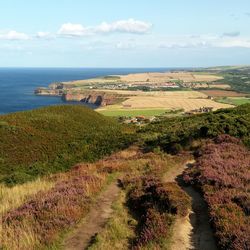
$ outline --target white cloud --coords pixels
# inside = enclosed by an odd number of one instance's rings
[[[81,24],[66,23],[62,25],[58,32],[59,35],[73,37],[79,37],[89,35],[106,33],[123,33],[140,34],[144,34],[148,32],[151,28],[153,24],[133,19],[129,19],[127,20],[121,20],[114,22],[110,23],[104,22],[99,25],[95,26],[84,26]]]
[[[228,40],[224,40],[216,41],[214,44],[215,47],[228,48],[236,48],[234,47],[243,48],[250,48],[250,40],[242,39],[226,39]]]
[[[54,35],[49,32],[44,32],[41,31],[37,32],[37,33],[35,37],[41,39],[50,39],[55,38],[55,35]]]
[[[116,45],[116,47],[117,49],[126,50],[132,49],[136,47],[136,44],[132,42],[118,42]]]
[[[157,46],[157,47],[161,49],[182,48],[182,49],[187,48],[196,48],[200,49],[211,48],[250,48],[250,38],[245,37],[225,36],[221,36],[209,34],[202,34],[204,35],[196,36],[172,36],[164,37],[160,39],[157,39],[160,41]]]
[[[29,35],[12,30],[13,31],[4,32],[0,33],[0,39],[5,40],[26,40],[30,39]]]
[[[98,32],[109,33],[115,32],[128,33],[142,34],[146,33],[151,29],[152,25],[153,24],[149,23],[146,22],[133,19],[130,19],[126,20],[122,20],[111,23],[109,23],[103,22],[101,25],[97,26],[95,30]]]
[[[181,42],[177,41],[175,42],[170,42],[160,43],[158,46],[158,48],[164,49],[167,48],[171,49],[174,48],[184,49],[193,48],[204,48],[209,46],[209,44],[205,41],[193,41]]]
[[[66,23],[62,25],[58,32],[59,35],[73,37],[88,35],[90,34],[90,29],[88,27],[84,27],[84,26],[80,24]]]

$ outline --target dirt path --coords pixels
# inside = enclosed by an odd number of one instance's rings
[[[191,197],[192,201],[192,208],[187,217],[177,219],[173,229],[173,235],[172,239],[171,250],[186,250],[190,249],[201,250],[213,250],[217,249],[215,241],[213,235],[212,230],[209,224],[209,219],[208,214],[207,207],[202,197],[195,189],[190,186],[189,187],[183,186],[181,180],[181,176],[184,170],[188,165],[194,162],[189,162],[186,166],[173,169],[167,173],[169,174],[163,178],[167,182],[174,181],[178,183],[187,194]]]
[[[120,190],[116,182],[113,182],[97,199],[96,203],[92,207],[86,219],[75,228],[66,239],[63,245],[63,249],[68,250],[82,250],[87,249],[93,237],[103,229],[103,227],[109,218],[111,217],[112,211],[111,205],[118,195]]]

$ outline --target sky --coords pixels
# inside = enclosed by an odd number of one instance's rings
[[[250,64],[250,0],[128,0],[124,1],[110,0],[10,0],[1,0],[0,5],[0,67],[203,67],[225,65],[243,65]]]

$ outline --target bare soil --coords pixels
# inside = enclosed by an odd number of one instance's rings
[[[91,242],[97,234],[101,231],[108,220],[111,216],[113,211],[111,207],[112,203],[116,200],[120,190],[116,182],[111,183],[105,191],[100,194],[95,203],[90,210],[86,219],[75,228],[68,236],[65,240],[63,244],[63,249],[68,250],[80,250],[87,249]]]
[[[208,211],[207,206],[201,194],[194,189],[193,187],[189,186],[184,186],[182,182],[182,174],[185,168],[180,166],[179,168],[171,169],[168,173],[164,178],[165,181],[168,182],[174,181],[178,183],[187,194],[191,197],[192,203],[192,207],[188,215],[189,216],[177,218],[173,230],[173,236],[171,240],[171,250],[186,250],[190,249],[201,250],[215,250],[217,249],[215,240],[213,234],[212,229],[209,223]],[[186,167],[192,163],[194,162],[189,162]]]

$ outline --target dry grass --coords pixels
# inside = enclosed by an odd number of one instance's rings
[[[4,185],[0,185],[0,216],[7,212],[20,206],[21,205],[30,198],[38,193],[38,192],[43,191],[47,191],[53,187],[54,187],[54,182],[46,180],[41,179],[37,179],[36,181],[26,183],[21,185],[17,185],[13,187],[8,187]]]
[[[209,88],[227,89],[231,89],[231,86],[227,84],[211,84],[210,83]]]
[[[176,109],[184,109],[185,111],[189,111],[195,109],[203,107],[212,107],[216,110],[222,108],[228,108],[233,107],[232,105],[219,103],[207,98],[209,96],[204,93],[206,92],[192,91],[167,91],[163,92],[159,91],[146,92],[140,91],[124,91],[120,90],[117,91],[107,90],[107,92],[114,92],[119,94],[123,94],[129,96],[126,100],[119,105],[110,105],[106,107],[99,108],[100,111],[111,110],[113,111],[118,110],[149,109],[165,109],[169,110]],[[229,91],[223,91],[226,92],[231,92]]]
[[[199,98],[192,98],[194,99],[182,97],[184,98],[171,97],[173,98],[167,97],[153,97],[149,96],[147,97],[139,96],[135,96],[137,97],[132,97],[128,100],[122,103],[127,106],[130,106],[131,109],[150,108],[156,108],[177,109],[184,109],[185,111],[189,111],[195,109],[197,109],[203,107],[213,107],[215,111],[216,110],[222,108],[227,108],[232,107],[232,105],[222,104],[209,99]]]
[[[124,75],[118,75],[119,78],[110,79],[100,78],[94,78],[90,79],[67,82],[66,83],[70,85],[73,84],[77,86],[85,85],[90,84],[107,83],[105,84],[112,83],[122,82],[126,83],[147,84],[168,82],[170,81],[179,80],[185,82],[212,82],[218,80],[223,79],[222,77],[211,74],[198,74],[190,72],[167,72],[163,73],[153,72],[151,73],[140,73]]]
[[[182,163],[182,157],[174,157],[160,153],[156,154],[152,153],[143,154],[138,147],[132,147],[123,151],[116,153],[97,162],[92,164],[79,164],[66,173],[58,174],[53,177],[55,181],[54,188],[52,183],[50,187],[48,183],[40,181],[33,182],[34,187],[29,183],[15,187],[11,189],[2,188],[2,193],[11,200],[13,193],[17,195],[16,202],[9,201],[11,209],[4,208],[6,212],[2,217],[2,222],[0,226],[0,241],[3,245],[4,249],[17,250],[30,250],[53,246],[57,242],[59,234],[75,225],[79,220],[85,217],[93,198],[103,189],[108,181],[108,177],[118,172],[130,173],[135,177],[146,171],[154,171],[161,175],[170,168]],[[98,246],[112,246],[115,244],[126,247],[128,243],[127,238],[134,235],[133,226],[128,225],[129,215],[127,214],[126,207],[123,207],[124,199],[123,195],[114,206],[116,213],[100,236]],[[38,191],[45,187],[42,193]],[[30,199],[22,197],[32,197]]]
[[[26,250],[43,249],[50,246],[57,241],[60,234],[71,226],[76,224],[79,220],[84,217],[87,213],[93,197],[102,189],[106,181],[107,174],[103,173],[97,173],[94,165],[89,165],[91,166],[80,164],[82,165],[77,165],[69,172],[55,176],[56,182],[55,186],[49,190],[39,192],[23,203],[22,205],[15,209],[10,210],[1,217],[2,221],[0,229],[0,249],[15,250]]]
[[[123,250],[130,249],[129,239],[131,239],[135,237],[134,229],[137,223],[129,213],[128,208],[124,205],[126,201],[125,192],[121,192],[121,193],[116,202],[112,206],[114,212],[112,217],[107,224],[101,233],[95,238],[94,243],[89,249],[91,250],[108,249],[118,249]]]
[[[194,74],[190,72],[167,72],[165,73],[147,73],[131,74],[123,76],[120,76],[122,81],[131,82],[156,82],[154,83],[160,82],[174,80],[180,80],[186,82],[197,82],[201,81],[212,82],[223,78],[215,75],[203,74]]]
[[[200,92],[208,96],[217,97],[241,97],[248,96],[248,94],[235,92],[236,91],[232,91],[216,90],[204,90],[200,91]]]

